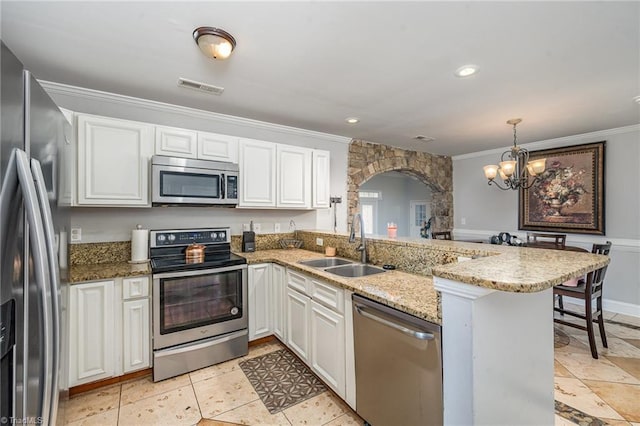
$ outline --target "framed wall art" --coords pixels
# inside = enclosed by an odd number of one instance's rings
[[[530,152],[530,160],[546,158],[546,167],[544,172],[538,176],[538,180],[528,189],[519,189],[519,230],[532,230],[605,235],[605,220],[604,213],[605,201],[604,182],[605,149],[606,141],[593,143]]]

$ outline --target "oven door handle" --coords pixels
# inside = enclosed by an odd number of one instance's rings
[[[225,194],[226,192],[225,188],[226,184],[226,180],[225,175],[223,172],[221,175],[220,189],[221,191],[221,199],[225,199],[226,198]]]
[[[217,268],[198,270],[169,272],[153,274],[153,278],[156,279],[177,278],[190,277],[204,275],[208,275],[247,269],[247,264],[233,266]]]

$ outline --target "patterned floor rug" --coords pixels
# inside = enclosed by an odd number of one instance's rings
[[[272,415],[276,413],[325,391],[325,387],[319,379],[297,358],[286,349],[282,349],[274,352],[241,362],[239,365],[266,407]]]

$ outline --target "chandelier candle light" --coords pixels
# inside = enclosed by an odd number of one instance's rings
[[[513,135],[514,133],[513,146],[510,150],[503,152],[499,166],[495,165],[486,165],[483,169],[489,185],[495,184],[500,190],[507,190],[529,189],[539,178],[536,176],[544,172],[546,163],[546,159],[538,159],[529,161],[529,151],[516,145],[516,126],[523,120],[519,118],[507,120],[507,124],[513,125]],[[498,173],[505,186],[501,186],[495,179]],[[530,181],[529,177],[534,177]]]

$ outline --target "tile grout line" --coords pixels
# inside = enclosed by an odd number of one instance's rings
[[[196,401],[197,407],[198,405],[198,410],[200,414],[200,420],[202,420],[204,418],[202,412],[202,411],[194,385],[191,377],[190,373],[191,372],[187,373],[189,380],[190,385],[192,389],[193,394]]]

